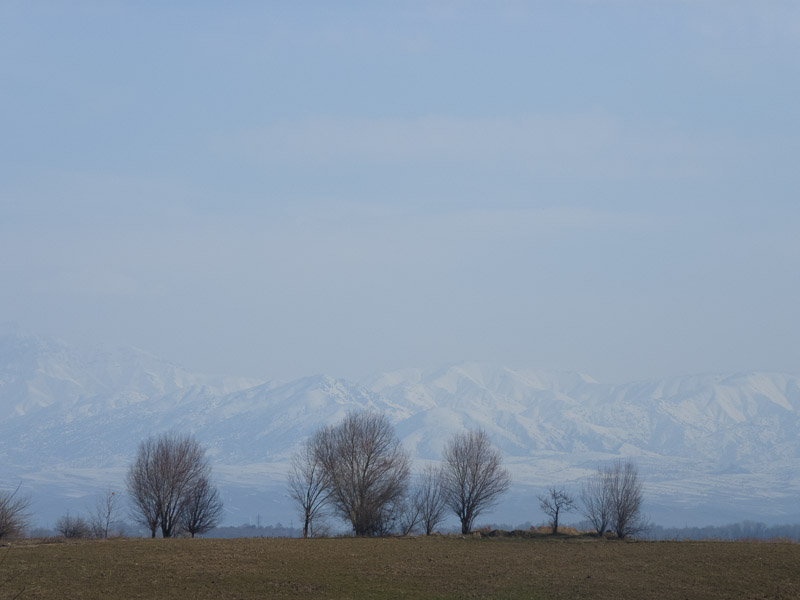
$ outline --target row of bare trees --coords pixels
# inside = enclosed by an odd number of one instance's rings
[[[312,435],[293,458],[288,476],[289,494],[299,511],[305,538],[320,533],[319,525],[324,515],[332,513],[349,524],[354,534],[359,536],[382,535],[392,532],[406,534],[417,528],[430,535],[450,511],[460,520],[462,534],[470,533],[479,514],[493,506],[510,485],[510,474],[503,468],[500,452],[493,446],[483,430],[458,432],[445,444],[442,463],[437,466],[429,465],[417,476],[415,485],[410,485],[410,460],[385,415],[366,411],[349,413],[340,424],[322,428]],[[643,532],[647,524],[642,512],[643,484],[632,461],[618,461],[609,466],[603,466],[582,485],[579,501],[562,488],[550,488],[546,494],[539,496],[540,507],[549,518],[553,534],[557,532],[562,514],[579,508],[601,537],[608,529],[621,539]]]
[[[158,436],[152,436],[140,443],[137,455],[126,476],[126,484],[132,507],[132,515],[138,523],[146,527],[154,538],[159,529],[163,538],[168,538],[184,532],[193,536],[209,531],[220,521],[223,513],[223,505],[217,489],[210,481],[211,470],[205,451],[191,435],[180,435],[173,433],[166,433]]]
[[[510,486],[510,475],[502,466],[502,457],[483,430],[456,433],[445,445],[441,465],[428,465],[411,486],[410,459],[385,415],[366,411],[349,413],[341,423],[319,429],[293,458],[288,476],[289,492],[301,515],[304,538],[318,534],[322,516],[332,513],[349,523],[355,536],[374,536],[397,532],[406,534],[418,528],[430,535],[450,511],[458,517],[463,534],[470,533],[478,516],[497,502]],[[159,529],[164,538],[180,533],[203,534],[221,521],[223,506],[217,488],[210,483],[210,466],[204,450],[191,436],[168,433],[143,440],[125,478],[134,518],[155,536]],[[622,539],[643,531],[647,525],[641,511],[643,496],[642,483],[634,463],[620,461],[600,468],[580,489],[580,509],[601,537],[608,529]],[[67,537],[108,537],[121,496],[110,490],[96,504],[88,519],[65,515],[56,524],[56,531]],[[27,524],[29,499],[18,496],[18,491],[0,493],[0,537],[19,535]],[[550,488],[547,494],[539,496],[540,508],[548,515],[553,533],[557,533],[561,514],[576,509],[577,501],[563,489]]]
[[[298,507],[303,525],[303,537],[313,536],[322,516],[331,512],[349,524],[354,534],[360,536],[386,535],[391,532],[408,533],[418,527],[431,534],[449,510],[458,516],[464,533],[471,531],[476,517],[494,504],[510,485],[510,475],[502,466],[501,456],[484,431],[467,431],[455,435],[445,446],[443,463],[439,466],[429,465],[411,487],[410,460],[385,415],[366,411],[349,413],[341,423],[320,429],[308,439],[302,448],[293,458],[288,476],[289,495]]]
[[[117,523],[117,517],[120,495],[113,491],[107,490],[102,497],[98,498],[94,506],[90,509],[88,517],[65,514],[56,521],[54,528],[56,532],[65,537],[76,538],[85,537],[108,538],[112,531],[112,526]],[[28,525],[30,516],[28,509],[30,505],[30,498],[19,495],[19,487],[12,492],[0,492],[0,538],[21,536]]]
[[[580,494],[580,511],[589,521],[599,536],[603,536],[606,531],[612,531],[620,539],[640,533],[649,526],[642,512],[643,492],[643,483],[633,462],[629,461],[615,461],[612,465],[600,467],[596,473],[583,483]],[[558,532],[559,519],[562,514],[577,508],[575,498],[563,489],[551,487],[546,494],[538,496],[541,510],[549,517],[553,535]]]

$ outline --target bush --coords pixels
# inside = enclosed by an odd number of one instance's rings
[[[75,517],[68,513],[58,519],[54,528],[57,533],[65,538],[74,539],[86,538],[91,536],[91,529],[88,522],[82,517]]]

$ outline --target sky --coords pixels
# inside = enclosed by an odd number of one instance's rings
[[[607,382],[715,371],[768,370],[800,373],[800,234],[800,2],[763,0],[478,2],[39,2],[0,2],[0,321],[84,345],[137,346],[196,371],[282,380],[320,372],[356,380],[383,371],[475,360],[518,367],[580,371]]]

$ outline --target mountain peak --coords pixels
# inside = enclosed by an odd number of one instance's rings
[[[321,373],[287,382],[251,382],[232,380],[223,386],[213,378],[192,373],[140,350],[84,351],[22,332],[0,337],[0,438],[6,442],[0,452],[0,480],[25,479],[48,482],[55,470],[117,468],[128,463],[139,441],[152,433],[169,430],[191,431],[207,446],[217,465],[238,482],[243,473],[262,473],[266,463],[276,481],[282,479],[288,458],[301,442],[319,428],[339,421],[351,410],[373,410],[387,414],[407,449],[420,461],[439,460],[445,440],[465,429],[484,429],[502,451],[517,482],[526,486],[576,482],[599,464],[620,457],[636,458],[661,497],[697,489],[696,503],[708,497],[710,487],[743,499],[770,496],[773,506],[781,497],[800,494],[800,435],[800,378],[791,375],[759,372],[667,378],[617,385],[600,384],[580,373],[515,368],[478,362],[461,362],[435,370],[409,369],[385,373],[360,384]]]

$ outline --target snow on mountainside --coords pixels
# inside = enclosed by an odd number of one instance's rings
[[[129,348],[109,351],[75,349],[59,341],[12,330],[0,333],[0,436],[6,442],[1,449],[5,465],[34,466],[63,463],[104,466],[128,459],[142,436],[157,428],[181,428],[181,418],[193,411],[189,407],[200,406],[237,390],[248,388],[256,383],[247,379],[219,378],[193,374],[143,351]]]
[[[0,420],[13,416],[21,416],[44,409],[58,409],[77,408],[85,414],[125,406],[153,398],[179,397],[192,391],[213,394],[225,393],[251,386],[256,383],[247,379],[217,378],[193,374],[141,350],[126,347],[114,351],[78,350],[61,342],[6,327],[0,334]]]
[[[362,387],[346,381],[321,375],[303,378],[280,386],[268,384],[228,395],[205,407],[199,407],[195,417],[198,430],[203,432],[201,437],[210,443],[214,453],[222,459],[237,463],[281,459],[287,459],[300,442],[321,426],[338,422],[351,410],[367,409],[387,413],[394,422],[406,415],[402,410]]]
[[[78,496],[107,485],[118,486],[140,440],[150,434],[168,430],[193,432],[208,449],[232,514],[273,514],[286,520],[291,513],[282,492],[287,460],[299,443],[320,426],[338,422],[348,410],[367,408],[388,414],[404,444],[418,460],[439,460],[443,443],[457,430],[484,427],[504,453],[516,484],[506,514],[516,514],[530,503],[531,493],[555,482],[575,486],[600,463],[618,457],[635,457],[647,479],[651,509],[666,522],[704,509],[709,518],[752,518],[755,507],[767,514],[800,519],[796,500],[800,492],[800,377],[763,373],[682,377],[617,385],[600,384],[585,375],[498,367],[480,363],[463,363],[431,372],[412,369],[383,374],[361,384],[319,375],[281,384],[214,378],[193,374],[139,350],[78,351],[62,343],[17,332],[0,332],[0,485],[22,479],[34,492],[46,489],[48,494]],[[267,489],[272,500],[262,507]]]
[[[428,422],[453,430],[463,427],[484,426],[509,456],[529,456],[538,451],[628,453],[634,449],[643,452],[732,463],[800,457],[800,379],[788,375],[757,373],[729,376],[706,375],[613,386],[596,383],[591,378],[573,373],[552,373],[489,367],[483,364],[460,364],[425,376],[419,371],[404,371],[382,375],[369,383],[373,389],[399,405],[417,408],[412,422],[398,425],[411,436]],[[414,435],[418,452],[434,458],[438,451],[438,435],[424,440]]]

